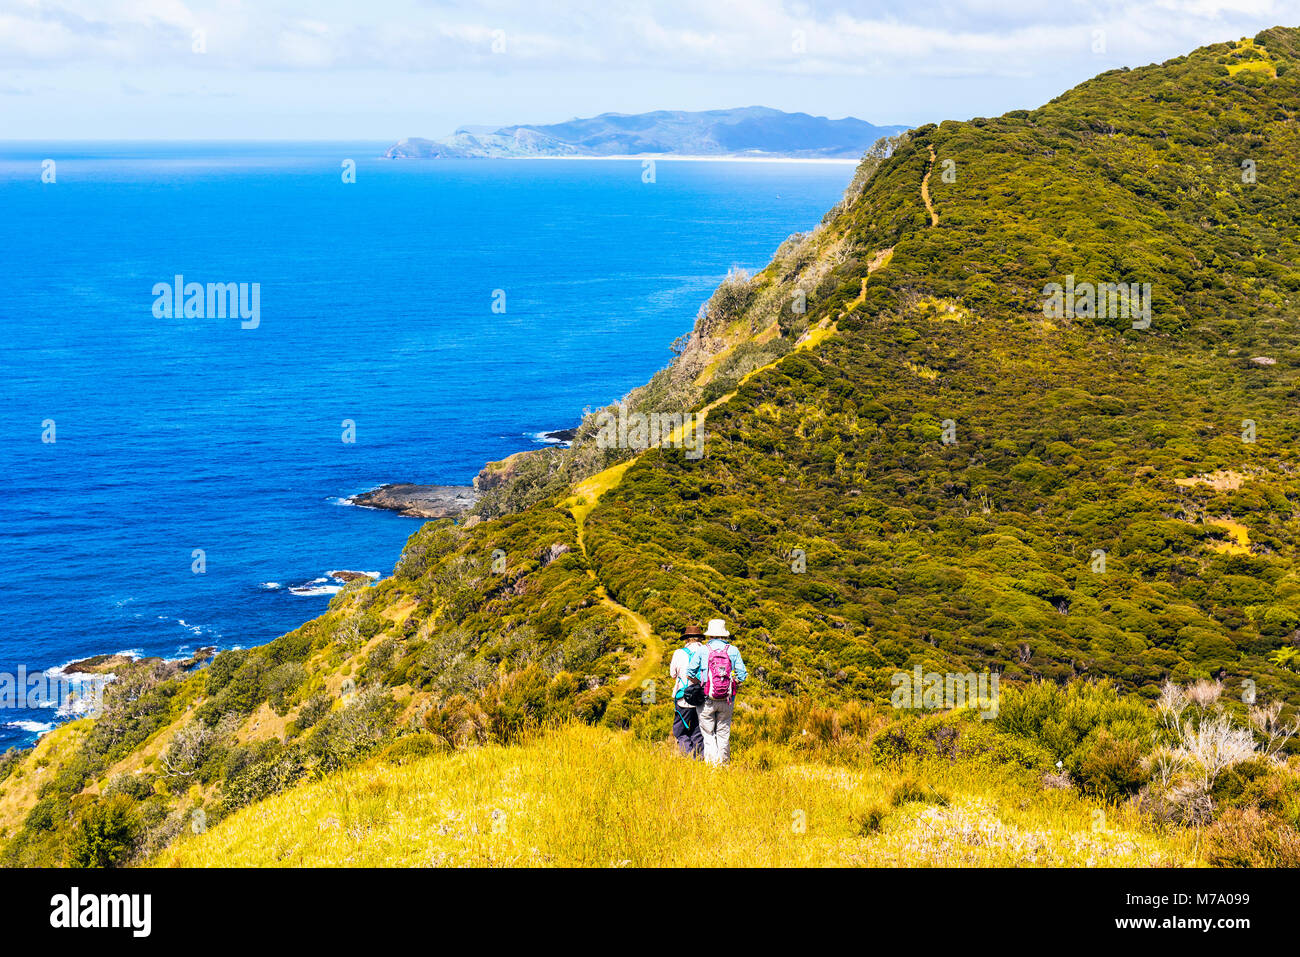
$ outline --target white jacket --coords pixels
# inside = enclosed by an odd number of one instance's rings
[[[671,658],[669,671],[671,677],[675,679],[673,695],[675,701],[680,699],[688,683],[687,672],[694,651],[703,645],[697,640],[686,647],[675,650]]]

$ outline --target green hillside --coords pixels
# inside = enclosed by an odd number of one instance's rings
[[[348,766],[481,759],[432,754],[513,742],[548,724],[579,722],[658,741],[672,720],[661,677],[681,623],[727,618],[753,675],[737,719],[737,751],[758,773],[785,774],[788,763],[914,774],[976,760],[1036,793],[1045,781],[1101,808],[1124,807],[1163,841],[1160,860],[1299,864],[1300,782],[1276,732],[1300,700],[1300,471],[1292,450],[1300,425],[1300,197],[1300,29],[1272,28],[1252,40],[1210,46],[1161,65],[1102,74],[1037,110],[924,127],[872,149],[842,201],[813,233],[790,238],[762,273],[730,276],[704,308],[672,365],[625,399],[630,412],[706,411],[705,448],[602,449],[596,413],[585,420],[572,449],[530,452],[484,468],[479,515],[427,524],[412,536],[391,579],[346,587],[322,617],[264,647],[224,653],[196,676],[143,667],[112,687],[105,717],[60,727],[32,752],[0,763],[0,831],[7,863],[121,863],[155,859],[201,816],[202,829],[232,815],[230,834],[253,834],[240,808]],[[964,711],[919,715],[889,707],[894,674],[918,667],[938,673],[998,672],[1005,700],[991,722]],[[1045,315],[1049,288],[1065,284],[1150,284],[1150,326],[1125,315]],[[1284,702],[1282,714],[1256,716],[1254,743],[1226,770],[1201,780],[1197,755],[1218,720],[1224,735],[1252,720],[1245,702]],[[1181,827],[1217,829],[1208,844],[1189,858]],[[262,862],[256,841],[241,847],[240,863]],[[557,862],[604,863],[575,851]],[[1045,863],[1088,862],[1064,851]],[[1167,681],[1193,690],[1173,702]]]

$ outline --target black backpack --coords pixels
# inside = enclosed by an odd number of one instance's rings
[[[700,707],[704,702],[706,697],[702,685],[691,678],[688,682],[687,686],[684,690],[682,699],[685,704],[691,707]]]

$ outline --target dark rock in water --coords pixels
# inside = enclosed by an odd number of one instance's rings
[[[189,658],[169,661],[159,657],[136,657],[124,654],[100,654],[71,663],[61,670],[67,675],[103,675],[120,674],[139,668],[152,668],[162,664],[174,665],[183,670],[191,670],[212,658],[217,652],[217,646],[205,646],[196,650]]]
[[[543,437],[547,440],[551,441],[571,443],[577,435],[577,427],[559,430],[543,433]]]
[[[472,486],[421,485],[398,483],[384,485],[376,489],[352,497],[349,501],[359,506],[389,510],[404,516],[428,519],[439,519],[455,516],[473,507],[479,495]]]
[[[190,658],[177,662],[178,666],[184,670],[192,670],[214,657],[217,651],[216,646],[206,646],[199,648]]]
[[[141,664],[155,664],[161,662],[161,658],[136,658],[129,655],[113,654],[101,654],[68,664],[62,670],[64,674],[109,674]]]
[[[331,577],[337,580],[345,582],[349,582],[357,580],[371,580],[372,576],[364,572],[348,570],[333,570],[326,573]]]

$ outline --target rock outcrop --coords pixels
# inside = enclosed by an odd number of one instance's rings
[[[404,516],[426,519],[438,519],[456,516],[472,508],[478,499],[478,493],[470,486],[421,485],[401,483],[383,485],[376,489],[351,497],[350,501],[359,506],[394,511]]]

